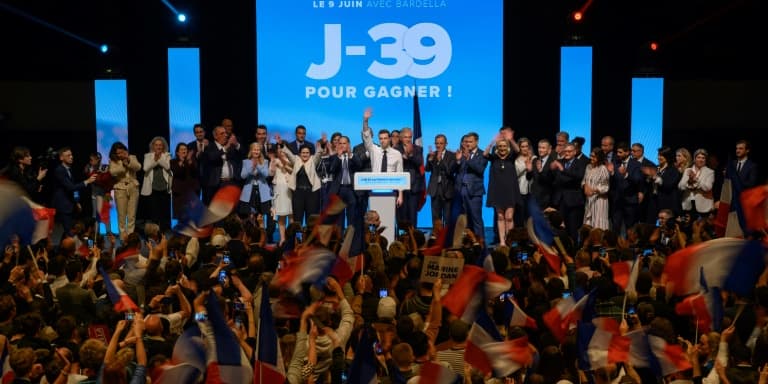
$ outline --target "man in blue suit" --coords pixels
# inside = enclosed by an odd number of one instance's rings
[[[456,161],[454,166],[456,194],[456,198],[460,198],[461,208],[460,214],[466,214],[468,229],[472,230],[478,239],[484,238],[484,226],[482,216],[482,198],[485,193],[484,180],[484,174],[488,161],[477,148],[479,138],[478,134],[474,132],[470,132],[462,137],[462,144],[460,149],[456,152],[455,157]]]
[[[62,224],[64,233],[68,233],[73,225],[75,216],[81,209],[79,198],[80,194],[85,191],[87,186],[96,180],[96,175],[95,173],[83,181],[78,182],[74,182],[72,170],[73,160],[73,155],[70,147],[65,147],[59,150],[59,160],[62,162],[55,168],[54,173],[52,200],[52,207],[56,209],[56,214],[55,221]]]

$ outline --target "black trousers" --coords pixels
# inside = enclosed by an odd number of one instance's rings
[[[309,189],[304,189],[298,188],[293,192],[292,201],[292,205],[294,221],[303,224],[304,226],[310,215],[319,213],[320,205],[320,192]]]

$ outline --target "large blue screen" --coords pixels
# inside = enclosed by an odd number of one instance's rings
[[[398,129],[413,124],[413,93],[418,92],[425,152],[437,133],[447,134],[449,149],[456,150],[462,135],[470,131],[479,132],[481,149],[496,135],[502,122],[502,70],[503,0],[466,1],[446,0],[372,0],[350,1],[312,0],[289,1],[261,0],[256,3],[257,29],[257,82],[259,121],[267,125],[270,134],[279,132],[290,141],[296,124],[307,126],[308,139],[315,141],[323,133],[342,132],[350,136],[354,144],[359,143],[363,110],[369,107],[373,109],[372,129]],[[428,202],[419,214],[420,226],[432,225]],[[492,226],[493,213],[487,208],[484,213],[485,226]]]

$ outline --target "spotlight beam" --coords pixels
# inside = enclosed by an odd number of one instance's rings
[[[178,16],[179,13],[177,9],[167,0],[161,0],[162,3],[171,10],[174,14]]]
[[[0,9],[3,9],[11,13],[24,18],[54,31],[65,35],[84,44],[96,49],[101,49],[102,45],[75,34],[62,28],[21,10],[4,3],[0,1]]]

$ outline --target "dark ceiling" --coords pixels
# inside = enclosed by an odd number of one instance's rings
[[[571,33],[578,33],[598,49],[611,50],[640,67],[651,64],[668,76],[683,78],[743,79],[765,78],[762,41],[765,34],[763,28],[768,2],[757,0],[593,0],[587,10],[583,24],[574,27],[568,17],[569,13],[581,7],[586,1],[559,0],[551,1],[532,0],[526,1],[506,0],[507,35],[530,33],[529,39],[541,39],[544,44],[566,38]],[[191,44],[203,44],[222,37],[215,32],[222,23],[227,23],[227,12],[253,12],[253,4],[246,0],[204,0],[170,1],[179,9],[185,9],[190,18],[189,25],[182,26],[175,22],[173,14],[158,0],[79,0],[57,1],[0,0],[0,80],[59,80],[91,78],[107,67],[126,70],[131,60],[139,60],[143,50],[158,45],[178,44],[188,38]],[[107,56],[101,55],[97,49],[33,21],[29,17],[42,20],[96,43],[107,42],[113,49]],[[651,39],[660,43],[660,50],[652,55],[646,48]],[[234,26],[244,33],[254,33],[254,24]],[[13,8],[29,16],[24,16],[8,8]]]

